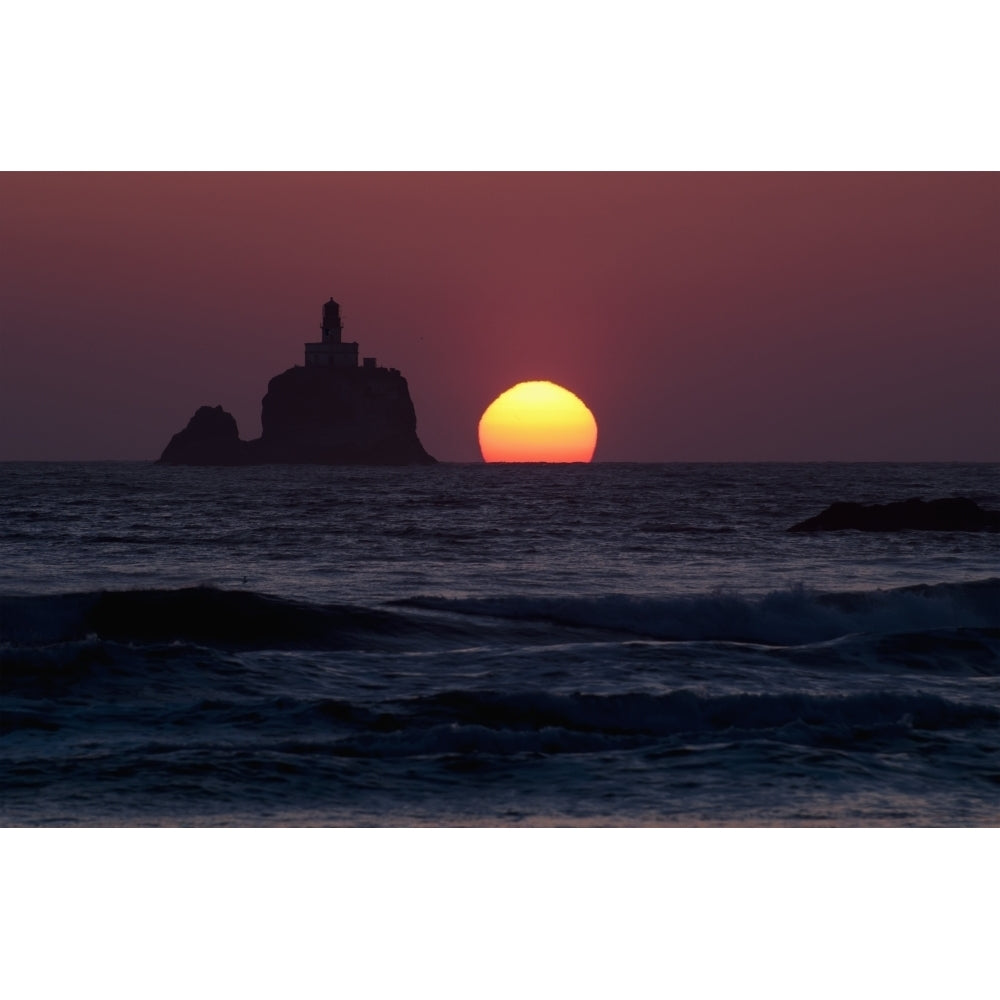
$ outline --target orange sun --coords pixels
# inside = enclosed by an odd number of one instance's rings
[[[549,381],[533,381],[519,383],[496,398],[481,416],[478,432],[480,448],[485,462],[590,462],[596,446],[597,426],[594,416],[584,403],[573,393]]]

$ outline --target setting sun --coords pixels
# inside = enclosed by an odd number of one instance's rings
[[[481,416],[478,430],[481,453],[485,462],[588,462],[592,460],[597,438],[597,425],[593,414],[577,396],[560,386],[548,381],[533,381],[519,383],[496,398]]]

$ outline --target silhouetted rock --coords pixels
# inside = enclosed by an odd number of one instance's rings
[[[397,371],[381,368],[295,367],[271,379],[262,404],[262,437],[249,445],[256,461],[271,462],[338,464],[423,464],[435,462],[422,447],[416,432],[416,416],[405,378]]]
[[[200,407],[186,429],[173,437],[158,462],[166,464],[221,465],[274,463],[403,465],[435,463],[435,459],[426,452],[417,437],[415,412],[405,378],[395,369],[377,366],[375,358],[364,358],[362,367],[358,365],[358,343],[343,341],[339,303],[331,298],[323,307],[320,341],[305,344],[305,367],[296,366],[272,378],[262,404],[262,437],[248,442],[240,441],[235,419],[220,408]]]
[[[238,465],[271,463],[400,465],[436,462],[424,449],[416,433],[416,416],[404,376],[384,368],[333,368],[296,366],[271,379],[262,404],[262,437],[246,442],[240,440],[235,419],[220,406],[200,408],[184,430],[175,435],[159,459],[160,464],[211,465]]]
[[[219,406],[201,406],[183,430],[174,435],[162,454],[158,462],[165,464],[209,465],[235,465],[243,463],[245,444],[239,438],[237,423],[232,415]]]
[[[969,498],[949,498],[929,501],[914,499],[881,505],[877,504],[866,505],[849,502],[835,502],[820,514],[792,526],[787,530],[794,532],[830,531],[842,530],[881,531],[921,530],[932,531],[1000,531],[1000,511],[986,511]]]

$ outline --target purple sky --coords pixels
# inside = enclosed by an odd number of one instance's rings
[[[1000,460],[1000,178],[988,173],[548,173],[12,174],[0,174],[0,459],[154,459],[200,404],[220,404],[235,415],[244,439],[259,435],[260,401],[270,377],[302,361],[302,344],[317,337],[322,303],[332,295],[342,304],[346,338],[407,376],[424,447],[442,461],[479,461],[475,428],[493,397],[522,379],[551,379],[581,396],[599,421],[596,460]]]

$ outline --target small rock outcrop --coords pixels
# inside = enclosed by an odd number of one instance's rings
[[[243,464],[246,444],[240,440],[235,418],[220,406],[211,407],[206,405],[199,408],[183,430],[174,435],[158,461],[163,464],[212,465],[234,465]]]
[[[909,530],[940,531],[1000,531],[1000,511],[986,511],[971,499],[959,497],[926,501],[915,499],[884,504],[864,504],[849,502],[834,503],[818,515],[789,527],[789,532],[804,532],[850,530],[885,532]]]
[[[270,463],[399,465],[435,463],[435,459],[425,451],[416,433],[416,415],[405,378],[395,369],[377,366],[373,357],[358,365],[358,343],[343,343],[339,305],[331,298],[323,309],[322,340],[305,345],[305,366],[295,366],[272,378],[262,402],[262,437],[249,441],[240,440],[235,419],[220,406],[199,408],[184,430],[174,435],[159,459],[160,464],[207,465],[245,465]]]

